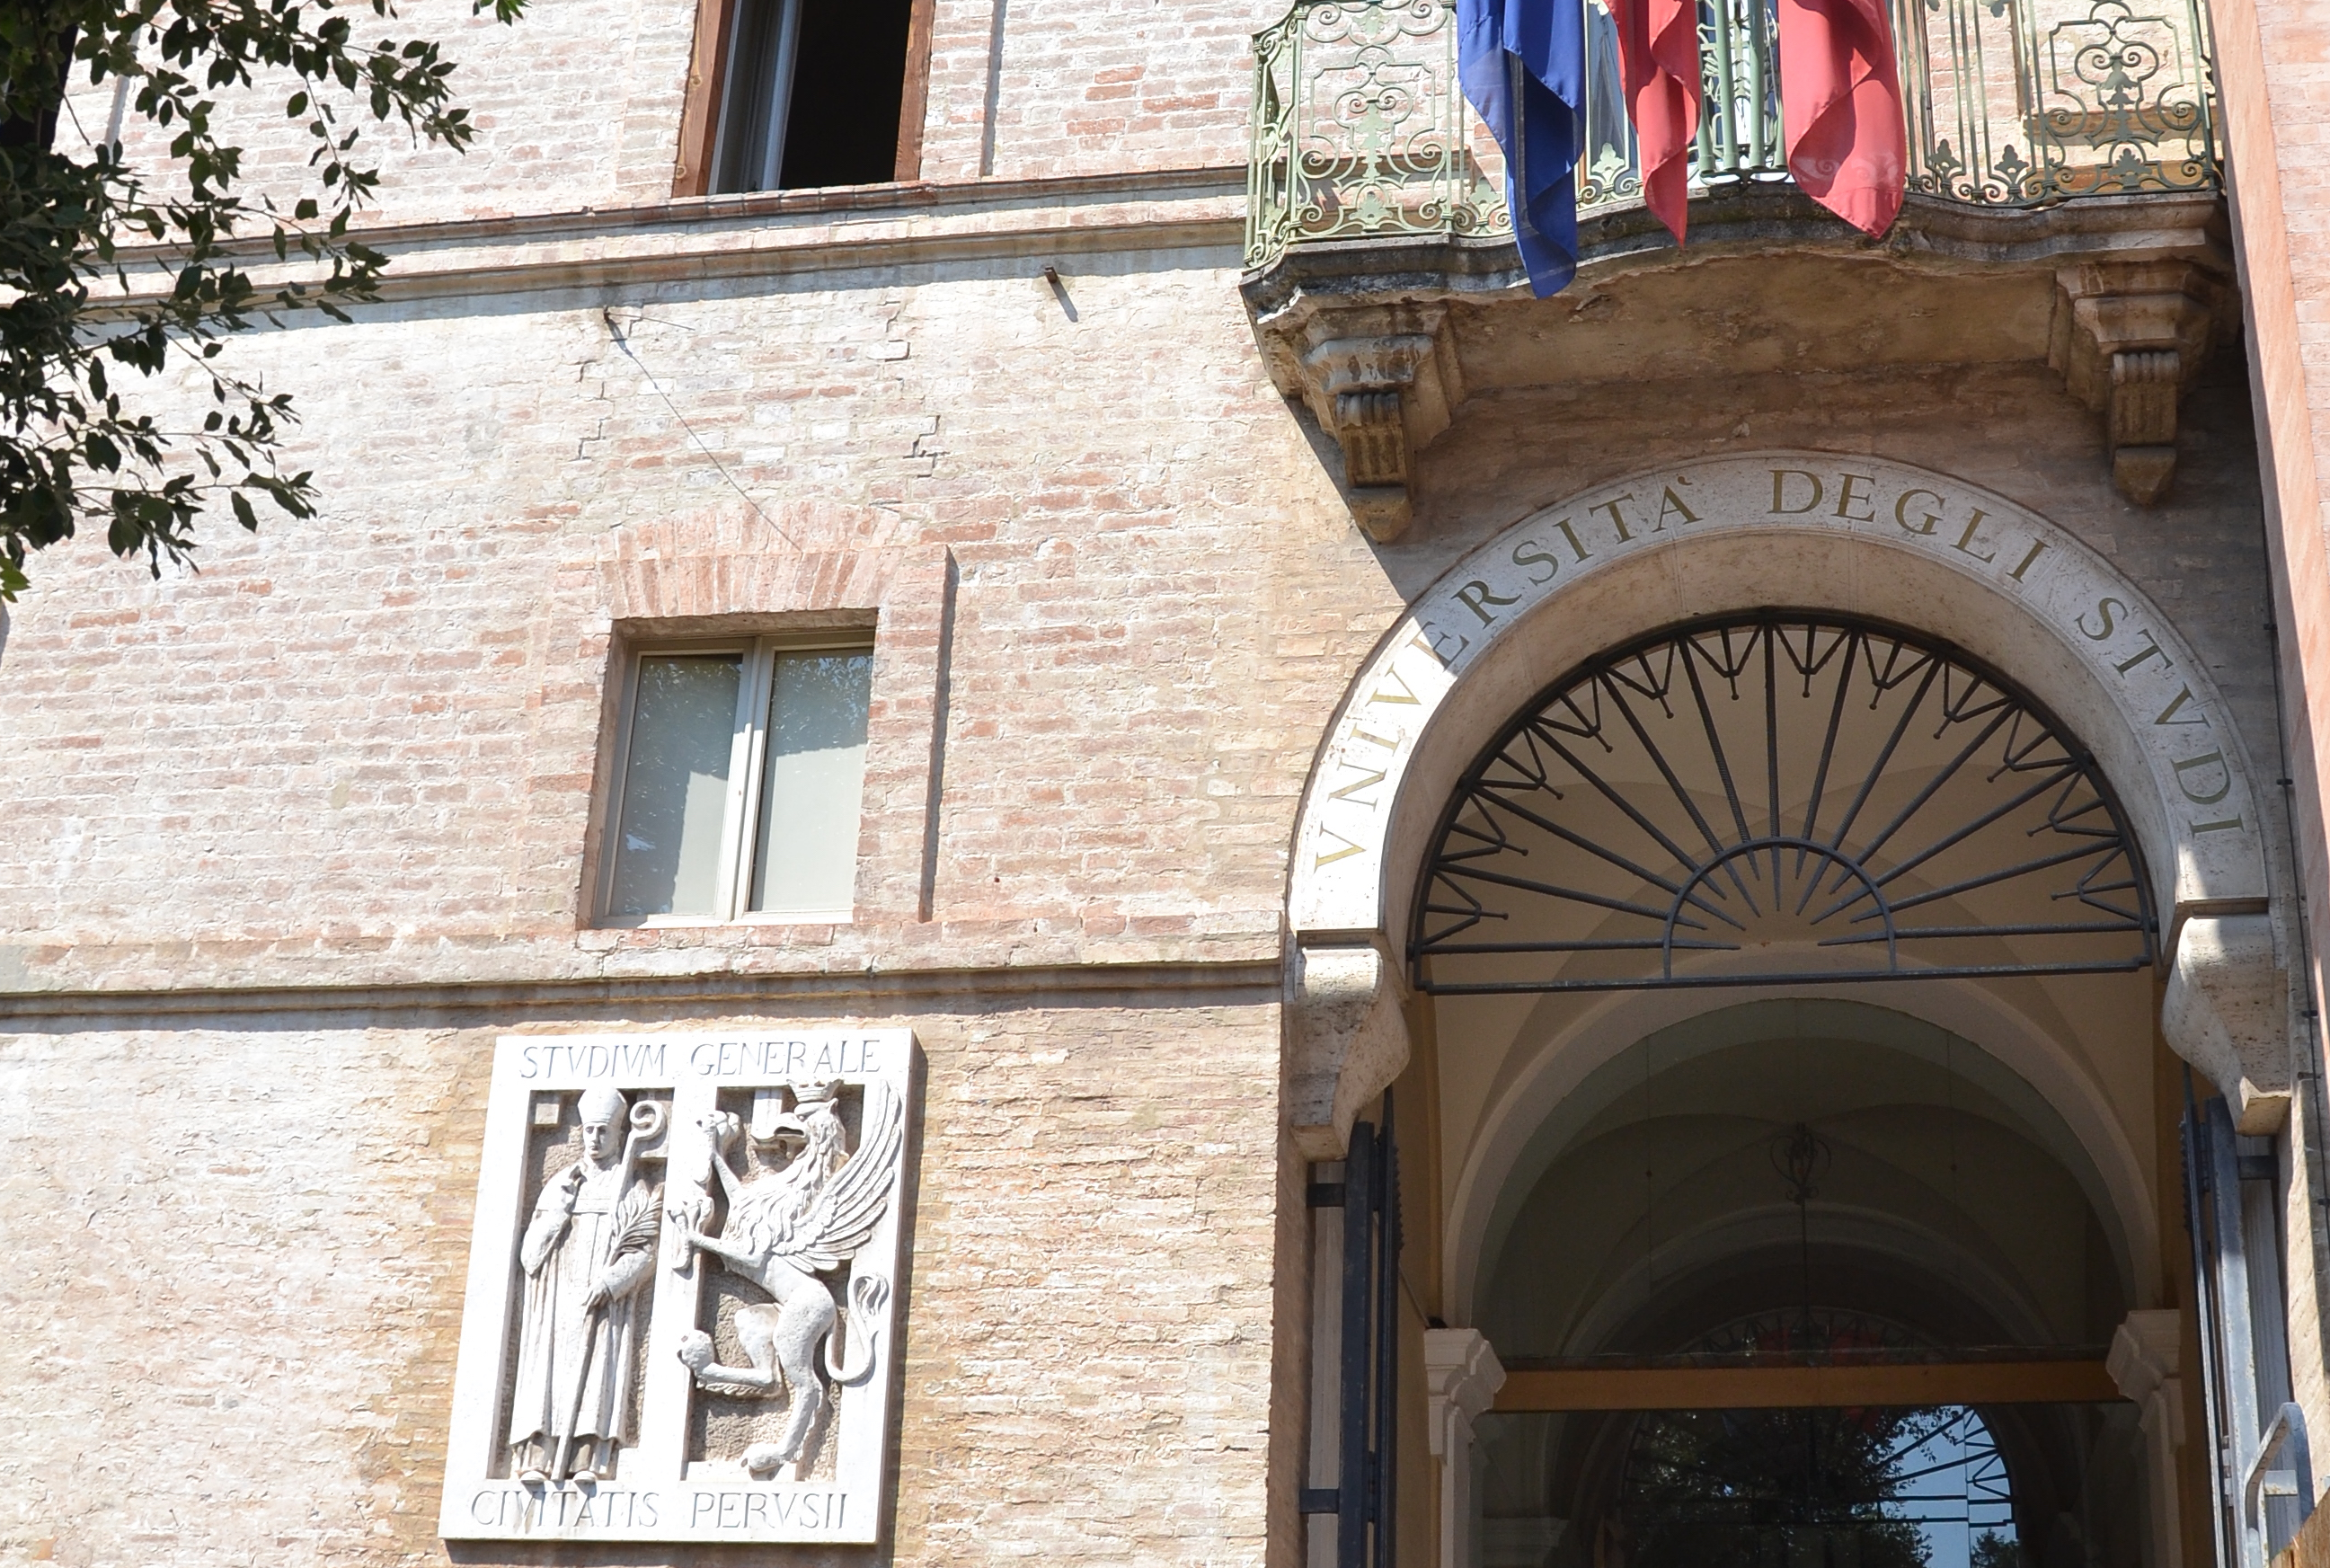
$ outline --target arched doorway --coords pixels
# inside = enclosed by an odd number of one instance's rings
[[[2229,1173],[2287,1105],[2287,994],[2245,746],[2173,625],[2078,542],[2006,500],[1901,466],[1794,452],[1723,458],[1619,481],[1520,523],[1450,569],[1355,681],[1311,780],[1292,883],[1293,1125],[1318,1205],[1347,1204],[1337,1157],[1399,1107],[1399,1225],[1348,1229],[1316,1253],[1313,1383],[1344,1382],[1315,1405],[1311,1513],[1338,1504],[1338,1532],[1371,1517],[1335,1479],[1392,1451],[1398,1410],[1345,1419],[1393,1365],[1351,1351],[1415,1328],[1418,1414],[1442,1462],[1437,1499],[1375,1519],[1363,1560],[1643,1568],[1672,1554],[1776,1568],[1873,1564],[1897,1547],[1923,1563],[2181,1565],[2207,1549],[2209,1481],[2174,1429],[2221,1420],[2199,1396],[2203,1367],[2238,1366],[2244,1403],[2221,1412],[2241,1467],[2263,1465],[2263,1410],[2289,1396],[2278,1332],[2249,1322],[2240,1346],[2200,1340],[2179,1135],[2187,1060]],[[2240,1250],[2247,1178],[2231,1208],[2203,1223],[2200,1272],[2222,1299],[2279,1301],[2269,1256],[2236,1280],[2218,1264]],[[1371,1266],[1379,1317],[1333,1313]],[[1381,1271],[1404,1225],[1399,1289]]]
[[[1670,1568],[1674,1563],[1985,1568],[2144,1561],[2145,1456],[2136,1412],[2106,1384],[2106,1400],[2032,1398],[2066,1367],[2102,1363],[2136,1294],[2122,1224],[2069,1127],[2038,1092],[1974,1044],[1873,1002],[1836,999],[1738,1002],[1644,1037],[1596,1070],[1541,1130],[1544,1167],[1498,1228],[1475,1320],[1511,1373],[1566,1378],[1573,1409],[1483,1416],[1479,1432],[1481,1563]],[[1691,1371],[1936,1372],[1969,1364],[2029,1370],[2031,1385],[1997,1403],[1822,1403],[1785,1389],[1757,1397],[1799,1403],[1595,1410],[1595,1403],[1641,1404],[1633,1388]]]

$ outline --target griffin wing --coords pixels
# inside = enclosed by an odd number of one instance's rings
[[[879,1091],[879,1110],[871,1104],[877,1091],[875,1083],[868,1083],[868,1125],[862,1133],[858,1148],[834,1176],[790,1236],[775,1249],[775,1256],[806,1271],[818,1272],[840,1267],[868,1239],[886,1211],[903,1138],[903,1109],[895,1095]]]

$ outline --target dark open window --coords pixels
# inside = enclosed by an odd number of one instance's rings
[[[708,0],[699,12],[698,65],[692,84],[680,177],[681,194],[727,193],[870,184],[914,177],[918,171],[930,0]]]

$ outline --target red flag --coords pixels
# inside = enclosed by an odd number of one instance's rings
[[[1700,114],[1701,83],[1697,0],[1605,0],[1617,32],[1624,99],[1636,132],[1645,203],[1681,244],[1687,224],[1689,163]]]
[[[1905,123],[1891,32],[1884,0],[1776,0],[1781,89],[1788,170],[1801,189],[1847,222],[1875,237],[1890,226],[1902,203],[1907,156]]]

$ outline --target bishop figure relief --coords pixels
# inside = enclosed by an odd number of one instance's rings
[[[649,1100],[633,1106],[614,1088],[594,1086],[580,1095],[579,1158],[545,1183],[519,1246],[524,1297],[508,1434],[511,1474],[530,1484],[614,1476],[618,1453],[635,1438],[634,1391],[660,1218],[660,1190],[639,1170],[643,1149],[665,1129],[665,1108]]]

